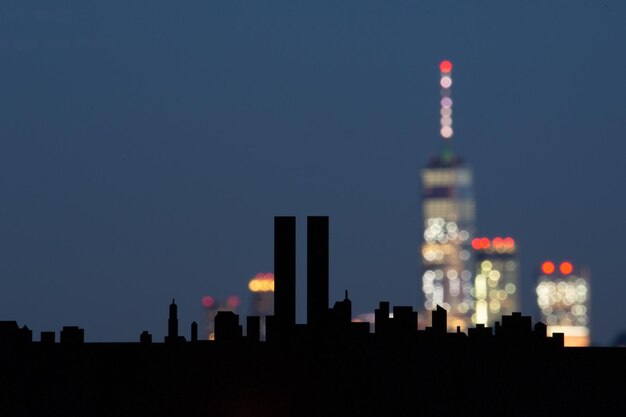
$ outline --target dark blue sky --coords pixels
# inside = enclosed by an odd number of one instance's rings
[[[625,177],[626,40],[626,3],[617,0],[528,2],[516,1],[214,1],[42,1],[4,0],[0,4],[0,319],[14,319],[38,332],[75,324],[86,328],[87,341],[136,340],[145,328],[159,339],[165,334],[168,302],[176,296],[183,330],[194,320],[202,322],[201,296],[239,294],[248,305],[247,280],[256,273],[273,269],[273,215],[299,215],[299,241],[305,243],[305,215],[331,216],[331,300],[339,299],[347,287],[356,313],[372,311],[380,299],[416,306],[420,289],[418,246],[421,236],[419,173],[431,153],[438,151],[438,62],[445,58],[454,61],[455,148],[474,167],[479,235],[512,235],[519,243],[522,266],[523,312],[535,314],[534,269],[543,259],[566,260],[590,267],[592,278],[592,336],[596,344],[607,344],[626,327],[626,215]],[[299,295],[304,295],[304,244],[299,246]]]

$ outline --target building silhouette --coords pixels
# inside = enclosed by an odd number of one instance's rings
[[[295,217],[275,217],[275,265],[276,315],[268,317],[268,339],[262,342],[259,336],[259,316],[247,316],[245,335],[239,315],[231,311],[221,311],[215,316],[215,340],[198,340],[196,322],[180,324],[176,303],[170,303],[166,340],[153,343],[151,334],[145,330],[136,343],[91,343],[84,341],[84,330],[74,326],[63,326],[60,343],[49,337],[33,342],[31,330],[12,321],[0,321],[0,416],[138,416],[242,415],[273,416],[468,416],[621,415],[626,384],[626,348],[564,348],[564,333],[554,332],[550,336],[546,325],[518,312],[503,316],[491,327],[480,323],[464,332],[459,325],[450,332],[450,312],[439,304],[429,313],[432,325],[422,330],[417,328],[418,312],[411,306],[394,306],[382,300],[375,312],[374,332],[370,332],[369,322],[352,322],[352,305],[348,292],[330,308],[324,291],[328,286],[328,219],[307,222],[307,233],[314,236],[306,261],[322,263],[316,268],[307,268],[307,288],[318,286],[306,300],[315,304],[306,324],[297,323],[291,314],[295,308]],[[181,331],[184,327],[190,330],[189,342]]]
[[[215,319],[217,314],[221,311],[230,311],[236,313],[241,301],[237,295],[231,295],[225,298],[220,298],[209,295],[202,296],[201,302],[204,312],[204,320],[201,340],[215,340]]]

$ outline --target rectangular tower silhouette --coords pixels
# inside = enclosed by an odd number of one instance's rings
[[[307,216],[307,324],[317,326],[323,325],[324,319],[328,311],[329,295],[329,220],[328,216]]]
[[[274,279],[275,283],[274,302],[274,313],[276,325],[282,328],[294,326],[296,313],[295,305],[296,295],[296,220],[294,216],[276,216],[274,223]]]

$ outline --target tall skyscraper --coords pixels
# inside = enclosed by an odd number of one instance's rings
[[[448,60],[440,63],[441,109],[441,123],[440,134],[444,141],[442,150],[438,155],[431,159],[427,167],[421,171],[422,193],[422,210],[424,229],[421,249],[423,273],[422,278],[422,287],[424,295],[424,306],[427,311],[436,310],[438,305],[448,310],[448,325],[452,330],[459,326],[464,330],[470,325],[473,308],[473,300],[472,295],[474,267],[470,245],[475,226],[475,204],[473,194],[473,185],[472,172],[462,159],[453,153],[450,142],[453,135],[452,120],[451,75],[452,65]],[[429,311],[425,317],[431,317]]]
[[[477,238],[472,239],[472,246],[476,263],[476,271],[474,287],[475,309],[472,319],[472,324],[484,324],[490,327],[497,321],[501,321],[503,315],[509,316],[516,312],[520,312],[519,293],[519,268],[518,251],[516,243],[511,237],[497,237],[490,239],[485,237]]]
[[[564,346],[590,346],[590,328],[589,324],[590,304],[590,274],[586,268],[575,269],[572,263],[565,261],[557,265],[551,261],[544,261],[541,266],[536,289],[537,301],[542,321],[547,324],[547,330],[549,337],[554,333],[564,333]]]

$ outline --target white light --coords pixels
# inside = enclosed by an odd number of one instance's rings
[[[448,127],[452,126],[452,118],[448,117],[442,117],[440,121],[442,127]]]
[[[448,126],[445,126],[441,128],[440,133],[443,138],[451,138],[453,135],[453,130],[452,128]]]
[[[448,88],[452,85],[452,81],[451,77],[447,76],[443,76],[441,79],[440,84],[443,88]]]

